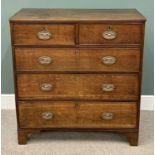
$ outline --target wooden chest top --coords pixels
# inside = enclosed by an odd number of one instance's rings
[[[67,21],[74,22],[79,21],[83,22],[92,21],[130,21],[142,22],[145,21],[145,17],[139,13],[136,9],[36,9],[28,8],[30,9],[23,8],[25,9],[22,9],[16,14],[10,18],[10,21],[13,22],[38,22],[36,21],[49,22],[53,21],[56,22],[69,22]]]

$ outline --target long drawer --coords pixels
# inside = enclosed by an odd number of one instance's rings
[[[136,127],[137,108],[136,103],[132,102],[75,102],[63,102],[59,101],[49,102],[34,102],[32,103],[28,101],[26,102],[18,102],[19,110],[19,119],[20,127],[23,128],[101,128],[132,128]]]
[[[126,24],[112,24],[108,23],[110,24],[80,24],[79,33],[79,43],[88,45],[91,44],[139,44],[143,41],[141,39],[142,29],[142,25],[138,24],[137,25],[131,24],[130,25]]]
[[[13,42],[14,44],[25,45],[74,45],[75,43],[75,26],[71,24],[32,24],[15,24],[13,27]]]
[[[138,79],[138,75],[136,74],[127,74],[123,75],[119,74],[20,74],[17,76],[18,96],[19,98],[32,99],[62,99],[66,100],[73,99],[77,99],[104,100],[137,100],[138,98],[139,84]]]
[[[139,71],[140,61],[140,49],[136,48],[91,48],[93,49],[87,48],[82,48],[78,49],[70,48],[17,48],[15,49],[16,63],[16,67],[17,71],[80,71],[95,72],[99,71],[112,72],[112,71],[117,72],[137,72]]]

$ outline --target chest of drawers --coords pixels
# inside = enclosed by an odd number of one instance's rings
[[[145,19],[136,9],[122,10],[86,9],[23,9],[10,18],[14,75],[15,90],[16,98],[16,106],[18,133],[18,140],[19,144],[25,144],[30,133],[50,130],[86,131],[105,131],[122,133],[126,135],[131,145],[137,145],[138,141],[140,106],[140,96],[144,34]]]

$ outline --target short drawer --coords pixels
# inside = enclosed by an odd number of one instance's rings
[[[70,101],[66,102],[56,101],[40,102],[42,101],[34,102],[27,101],[23,102],[19,102],[18,104],[19,108],[19,118],[20,128],[101,128],[135,128],[136,126],[137,108],[136,103],[132,102],[75,102],[77,103]]]
[[[137,72],[139,71],[140,63],[140,49],[132,48],[100,48],[86,49],[60,48],[17,48],[15,49],[16,63],[16,67],[17,71],[77,71],[98,72],[102,71],[109,72]]]
[[[142,25],[139,24],[135,25],[134,24],[130,25],[122,24],[124,25],[110,24],[82,24],[80,25],[79,36],[79,43],[82,44],[140,44],[142,40]]]
[[[25,45],[74,45],[75,43],[75,29],[74,25],[66,25],[57,24],[59,25],[53,24],[42,25],[32,24],[25,24],[27,25],[21,24],[17,24],[13,26],[13,42],[14,44]]]
[[[127,74],[123,75],[119,74],[84,74],[20,74],[17,76],[18,96],[19,98],[32,99],[58,99],[67,100],[76,99],[105,100],[137,100],[138,98],[138,92],[139,88],[138,75],[134,74]]]

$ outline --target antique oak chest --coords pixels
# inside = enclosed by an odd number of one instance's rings
[[[135,9],[86,9],[23,9],[10,18],[14,75],[14,79],[16,99],[16,107],[18,130],[18,140],[19,144],[26,144],[28,135],[37,132],[50,130],[63,131],[61,130],[74,131],[102,131],[117,132],[123,134],[128,138],[130,145],[137,145],[138,141],[140,106],[141,81],[144,35],[145,18]]]

